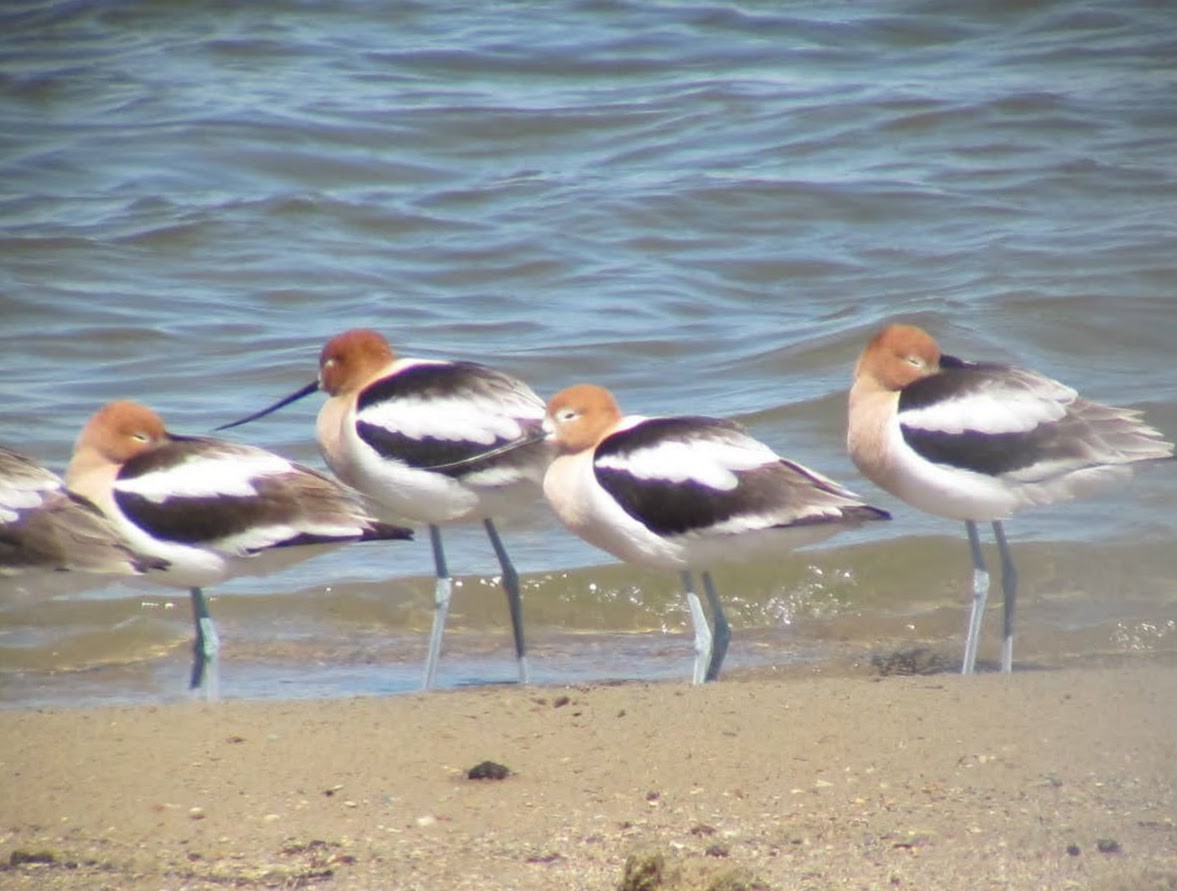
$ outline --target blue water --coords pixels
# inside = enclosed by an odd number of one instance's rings
[[[738,418],[778,451],[835,477],[897,514],[890,527],[836,538],[819,552],[827,570],[857,579],[834,613],[872,617],[850,635],[867,645],[895,613],[938,617],[927,637],[956,641],[968,560],[957,528],[907,509],[859,478],[843,450],[845,394],[856,353],[884,321],[902,318],[928,327],[951,353],[1030,364],[1101,400],[1138,407],[1169,436],[1177,434],[1177,302],[1177,29],[1165,3],[881,4],[554,3],[313,5],[264,1],[248,4],[11,2],[0,11],[0,440],[61,469],[83,422],[105,400],[130,397],[153,406],[177,433],[203,433],[311,380],[321,343],[346,327],[375,326],[404,354],[478,359],[523,376],[544,396],[579,381],[604,383],[634,413],[704,413]],[[1086,630],[1079,653],[1173,648],[1175,556],[1177,480],[1168,466],[1107,498],[1020,516],[1009,531],[1028,548],[1022,569],[1028,597],[1058,588],[1065,624]],[[0,602],[0,701],[26,703],[26,684],[53,678],[47,698],[73,700],[80,667],[184,661],[184,598],[112,587],[46,605]],[[251,655],[266,635],[264,599],[301,592],[286,607],[326,635],[353,633],[314,610],[325,589],[354,584],[427,612],[431,560],[425,544],[396,549],[356,548],[305,564],[293,575],[231,583],[216,612],[244,610],[234,644]],[[613,562],[538,516],[507,532],[519,569],[552,599],[555,571],[596,572]],[[537,645],[557,629],[661,635],[686,621],[669,579],[665,611],[601,617],[588,591],[557,615],[529,602]],[[756,602],[738,635],[775,627],[783,636],[760,663],[809,645],[805,620],[782,625],[770,604],[797,594],[807,557],[777,580],[754,585],[738,567],[727,579]],[[233,434],[317,465],[311,400]],[[452,570],[479,579],[497,570],[479,529],[449,534]],[[1043,660],[1056,657],[1055,619],[1028,611],[1025,628]],[[395,611],[376,623],[413,641],[418,626]],[[142,621],[142,599],[175,602],[167,621]],[[447,683],[458,683],[468,656],[459,633]],[[470,635],[502,611],[497,595],[470,622]],[[1097,587],[1080,557],[1119,569]],[[936,570],[915,593],[909,578],[936,553]],[[634,586],[634,576],[610,568],[610,584]],[[117,615],[134,625],[130,642],[117,636]],[[104,687],[115,697],[134,687],[113,679]],[[584,677],[609,673],[586,658]],[[240,695],[270,695],[261,680]]]

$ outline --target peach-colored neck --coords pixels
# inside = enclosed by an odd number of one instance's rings
[[[330,396],[321,408],[316,421],[316,438],[323,458],[334,474],[347,484],[356,487],[358,482],[350,471],[351,463],[348,459],[343,442],[343,427],[351,401],[345,396]]]
[[[87,460],[93,453],[79,453],[70,463],[66,473],[66,485],[69,490],[88,499],[109,516],[113,516],[113,487],[118,474],[119,466],[100,460]]]

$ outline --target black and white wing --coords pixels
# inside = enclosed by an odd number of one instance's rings
[[[542,442],[543,402],[526,384],[511,376],[476,363],[400,359],[391,374],[367,386],[358,397],[355,422],[357,435],[374,452],[367,460],[394,460],[414,469],[432,471],[480,485],[506,485],[524,478],[540,479],[547,447]]]
[[[691,534],[727,535],[765,529],[887,517],[885,512],[865,505],[858,497],[822,475],[780,457],[733,422],[704,417],[646,418],[605,438],[596,448],[593,465],[596,481],[624,511],[654,533],[663,536]]]
[[[1140,421],[1139,413],[1086,400],[1064,384],[1028,370],[1005,365],[969,363],[945,356],[939,373],[912,383],[899,394],[898,420],[904,441],[916,454],[934,463],[1026,483],[1039,482],[1092,468],[1171,456],[1173,447],[1161,439],[1159,432]]]

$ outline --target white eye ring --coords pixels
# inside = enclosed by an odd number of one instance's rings
[[[926,367],[926,363],[924,359],[917,355],[910,355],[905,358],[906,362],[916,368],[922,369],[922,368]]]
[[[132,438],[136,441],[142,443],[146,443],[150,442],[150,437],[146,434],[141,432],[137,432],[132,434]]]
[[[572,409],[565,409],[560,411],[557,417],[557,420],[565,423],[574,420],[578,415],[576,411]]]

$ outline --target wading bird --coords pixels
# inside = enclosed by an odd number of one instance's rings
[[[1000,364],[967,362],[941,353],[936,341],[919,327],[891,324],[870,341],[857,362],[849,398],[848,448],[853,461],[872,482],[922,511],[965,522],[974,566],[973,595],[962,672],[972,674],[989,586],[976,523],[991,521],[1001,560],[1004,601],[1002,672],[1012,670],[1013,625],[1017,580],[1002,522],[1019,509],[1080,497],[1127,477],[1135,463],[1171,458],[1174,447],[1132,410],[1111,407],[1082,398],[1072,388],[1030,370]]]
[[[86,499],[67,490],[62,480],[47,468],[29,458],[0,446],[0,586],[8,587],[4,579],[27,586],[29,576],[38,576],[38,582],[52,586],[52,580],[42,578],[47,573],[92,574],[105,577],[94,580],[94,584],[107,583],[112,577],[138,575],[150,568],[163,568],[164,563],[135,553],[126,544],[107,518]]]
[[[190,589],[195,625],[194,661],[190,687],[204,687],[210,699],[218,696],[218,639],[202,589],[238,574],[264,574],[311,557],[328,547],[359,541],[411,538],[410,530],[378,521],[370,515],[359,494],[320,473],[259,448],[207,438],[170,435],[157,413],[134,402],[116,401],[99,408],[82,430],[67,470],[66,485],[98,507],[133,551],[166,562],[166,568],[150,576],[161,583]]]
[[[814,543],[862,522],[890,519],[885,511],[868,505],[832,480],[776,454],[734,422],[706,417],[657,417],[623,416],[611,392],[595,385],[578,385],[559,392],[547,405],[545,427],[559,451],[547,471],[543,490],[557,516],[571,532],[624,561],[654,568],[680,571],[695,635],[694,684],[718,678],[730,636],[729,627],[711,576],[710,566]],[[694,588],[693,571],[700,571],[712,618],[710,627]]]
[[[321,389],[329,396],[317,417],[317,441],[328,465],[337,476],[365,494],[391,517],[428,524],[436,573],[434,614],[423,683],[426,689],[433,687],[453,588],[442,543],[441,526],[480,519],[500,565],[511,618],[520,680],[528,683],[519,579],[493,519],[518,510],[519,505],[537,500],[550,453],[540,434],[544,404],[525,383],[507,374],[473,362],[397,357],[382,334],[366,329],[352,329],[333,338],[321,349],[318,379],[275,404],[218,430],[250,422]]]

